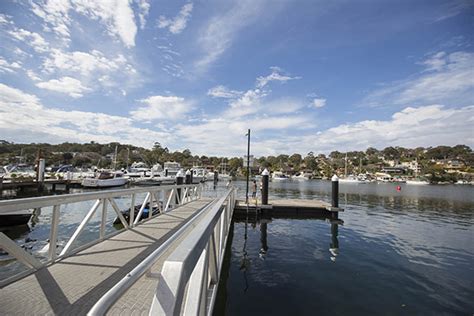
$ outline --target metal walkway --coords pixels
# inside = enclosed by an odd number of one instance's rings
[[[200,209],[210,202],[210,199],[201,199],[186,204],[166,213],[151,219],[142,224],[127,230],[51,265],[40,269],[34,273],[20,280],[0,289],[0,315],[37,314],[73,315],[85,315],[95,303],[103,295],[156,249],[181,226]],[[138,299],[127,299],[120,303],[120,310],[125,312],[127,304],[129,313],[143,298],[142,293],[137,293]],[[151,290],[153,295],[156,285],[156,280]],[[147,303],[149,308],[152,297],[151,295]]]

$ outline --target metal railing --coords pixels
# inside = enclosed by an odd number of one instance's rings
[[[233,188],[217,201],[196,226],[177,247],[164,263],[149,315],[211,315],[216,297],[218,284],[229,230],[235,204],[235,189]]]
[[[93,245],[122,231],[120,229],[106,235],[107,211],[110,205],[125,229],[133,228],[141,220],[145,210],[148,206],[148,219],[153,217],[153,209],[159,210],[159,214],[167,212],[175,207],[200,198],[202,193],[202,185],[175,185],[125,189],[63,195],[19,199],[0,201],[0,215],[22,210],[52,207],[52,213],[50,225],[49,246],[47,260],[43,263],[34,256],[20,247],[4,233],[0,232],[0,246],[10,255],[28,267],[28,270],[7,279],[0,281],[0,287],[38,269]],[[59,254],[56,249],[59,227],[61,208],[70,203],[95,201]],[[79,247],[74,247],[75,242],[101,205],[102,213],[99,230],[99,238]],[[115,199],[130,196],[130,207],[129,220],[127,223]],[[144,195],[145,197],[135,218],[134,213],[138,195]]]

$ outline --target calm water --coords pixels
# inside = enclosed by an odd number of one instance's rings
[[[362,314],[474,314],[474,265],[473,227],[474,221],[474,187],[450,185],[438,186],[403,186],[399,193],[394,184],[340,184],[340,204],[346,211],[340,215],[345,225],[335,225],[323,220],[289,220],[281,219],[262,222],[248,221],[234,223],[225,262],[215,311],[215,315]],[[43,261],[47,253],[40,253],[49,236],[50,208],[43,208],[28,226],[3,231]],[[270,198],[296,198],[330,200],[330,181],[311,181],[305,182],[270,183]],[[70,204],[61,209],[59,241],[59,251],[91,206],[92,202]],[[100,219],[98,211],[79,239],[78,245],[97,238]],[[0,253],[0,280],[23,268]],[[217,196],[226,189],[223,183],[214,190],[211,184],[207,184],[206,196]],[[115,217],[111,208],[108,213],[108,231],[115,230],[110,224]],[[241,197],[245,194],[245,182],[236,182]],[[129,200],[125,198],[116,202],[124,209],[128,207]]]
[[[474,311],[474,245],[473,240],[474,187],[449,185],[443,186],[402,186],[402,192],[397,192],[394,184],[341,184],[340,204],[346,211],[340,215],[345,225],[333,225],[323,220],[293,220],[279,219],[254,223],[250,217],[248,222],[235,222],[229,243],[215,311],[215,315],[256,315],[373,314],[463,314],[472,315]],[[322,181],[271,183],[271,197],[330,200],[330,183]]]

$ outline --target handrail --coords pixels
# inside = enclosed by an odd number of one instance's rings
[[[235,190],[233,187],[221,198],[216,202],[212,208],[180,244],[164,263],[149,315],[178,315],[182,313],[186,315],[211,315],[215,299],[230,225],[235,202]]]
[[[197,211],[189,221],[188,221],[181,227],[169,238],[138,265],[99,299],[89,311],[87,315],[91,316],[100,315],[104,315],[113,304],[144,274],[152,267],[164,252],[168,250],[172,243],[182,236],[187,229],[197,221],[201,214],[205,213],[206,210],[213,206],[216,200],[213,200]]]
[[[197,185],[182,184],[184,185],[169,185],[152,187],[134,188],[115,190],[109,190],[98,192],[75,193],[71,194],[48,196],[6,200],[0,201],[0,214],[15,211],[36,208],[47,207],[62,204],[66,204],[98,199],[117,197],[133,194],[146,193],[153,191],[159,191],[175,189],[175,188],[182,189],[196,187]]]
[[[202,191],[202,185],[184,185],[155,186],[144,188],[136,188],[83,193],[55,196],[50,196],[10,200],[0,201],[0,214],[7,214],[12,211],[23,210],[32,208],[53,207],[50,225],[51,226],[49,238],[50,244],[47,260],[39,265],[35,262],[32,266],[32,260],[25,250],[14,243],[9,243],[6,236],[0,236],[0,248],[9,248],[9,254],[16,258],[19,262],[27,266],[28,270],[0,281],[0,286],[7,284],[44,266],[75,253],[119,232],[115,232],[105,235],[106,214],[109,205],[126,229],[132,228],[141,219],[146,204],[149,203],[150,209],[148,213],[148,218],[153,217],[152,209],[157,208],[160,214],[165,213],[177,205],[181,205],[200,198]],[[56,252],[56,243],[58,238],[61,206],[66,204],[75,203],[84,201],[90,201],[94,202],[92,206],[79,224],[76,230],[68,240],[59,255]],[[78,247],[73,246],[83,230],[98,210],[102,212],[99,238],[85,245]],[[128,196],[131,201],[128,205],[131,211],[128,224],[123,215],[114,198]],[[147,193],[139,213],[135,218],[133,211],[136,205],[136,194]],[[160,203],[161,196],[163,203],[167,202],[165,206]]]

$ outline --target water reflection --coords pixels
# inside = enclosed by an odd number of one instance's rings
[[[339,250],[338,231],[338,224],[336,223],[332,223],[331,226],[331,242],[329,247],[329,251],[331,255],[330,259],[334,262],[336,261],[336,258],[339,254]]]

